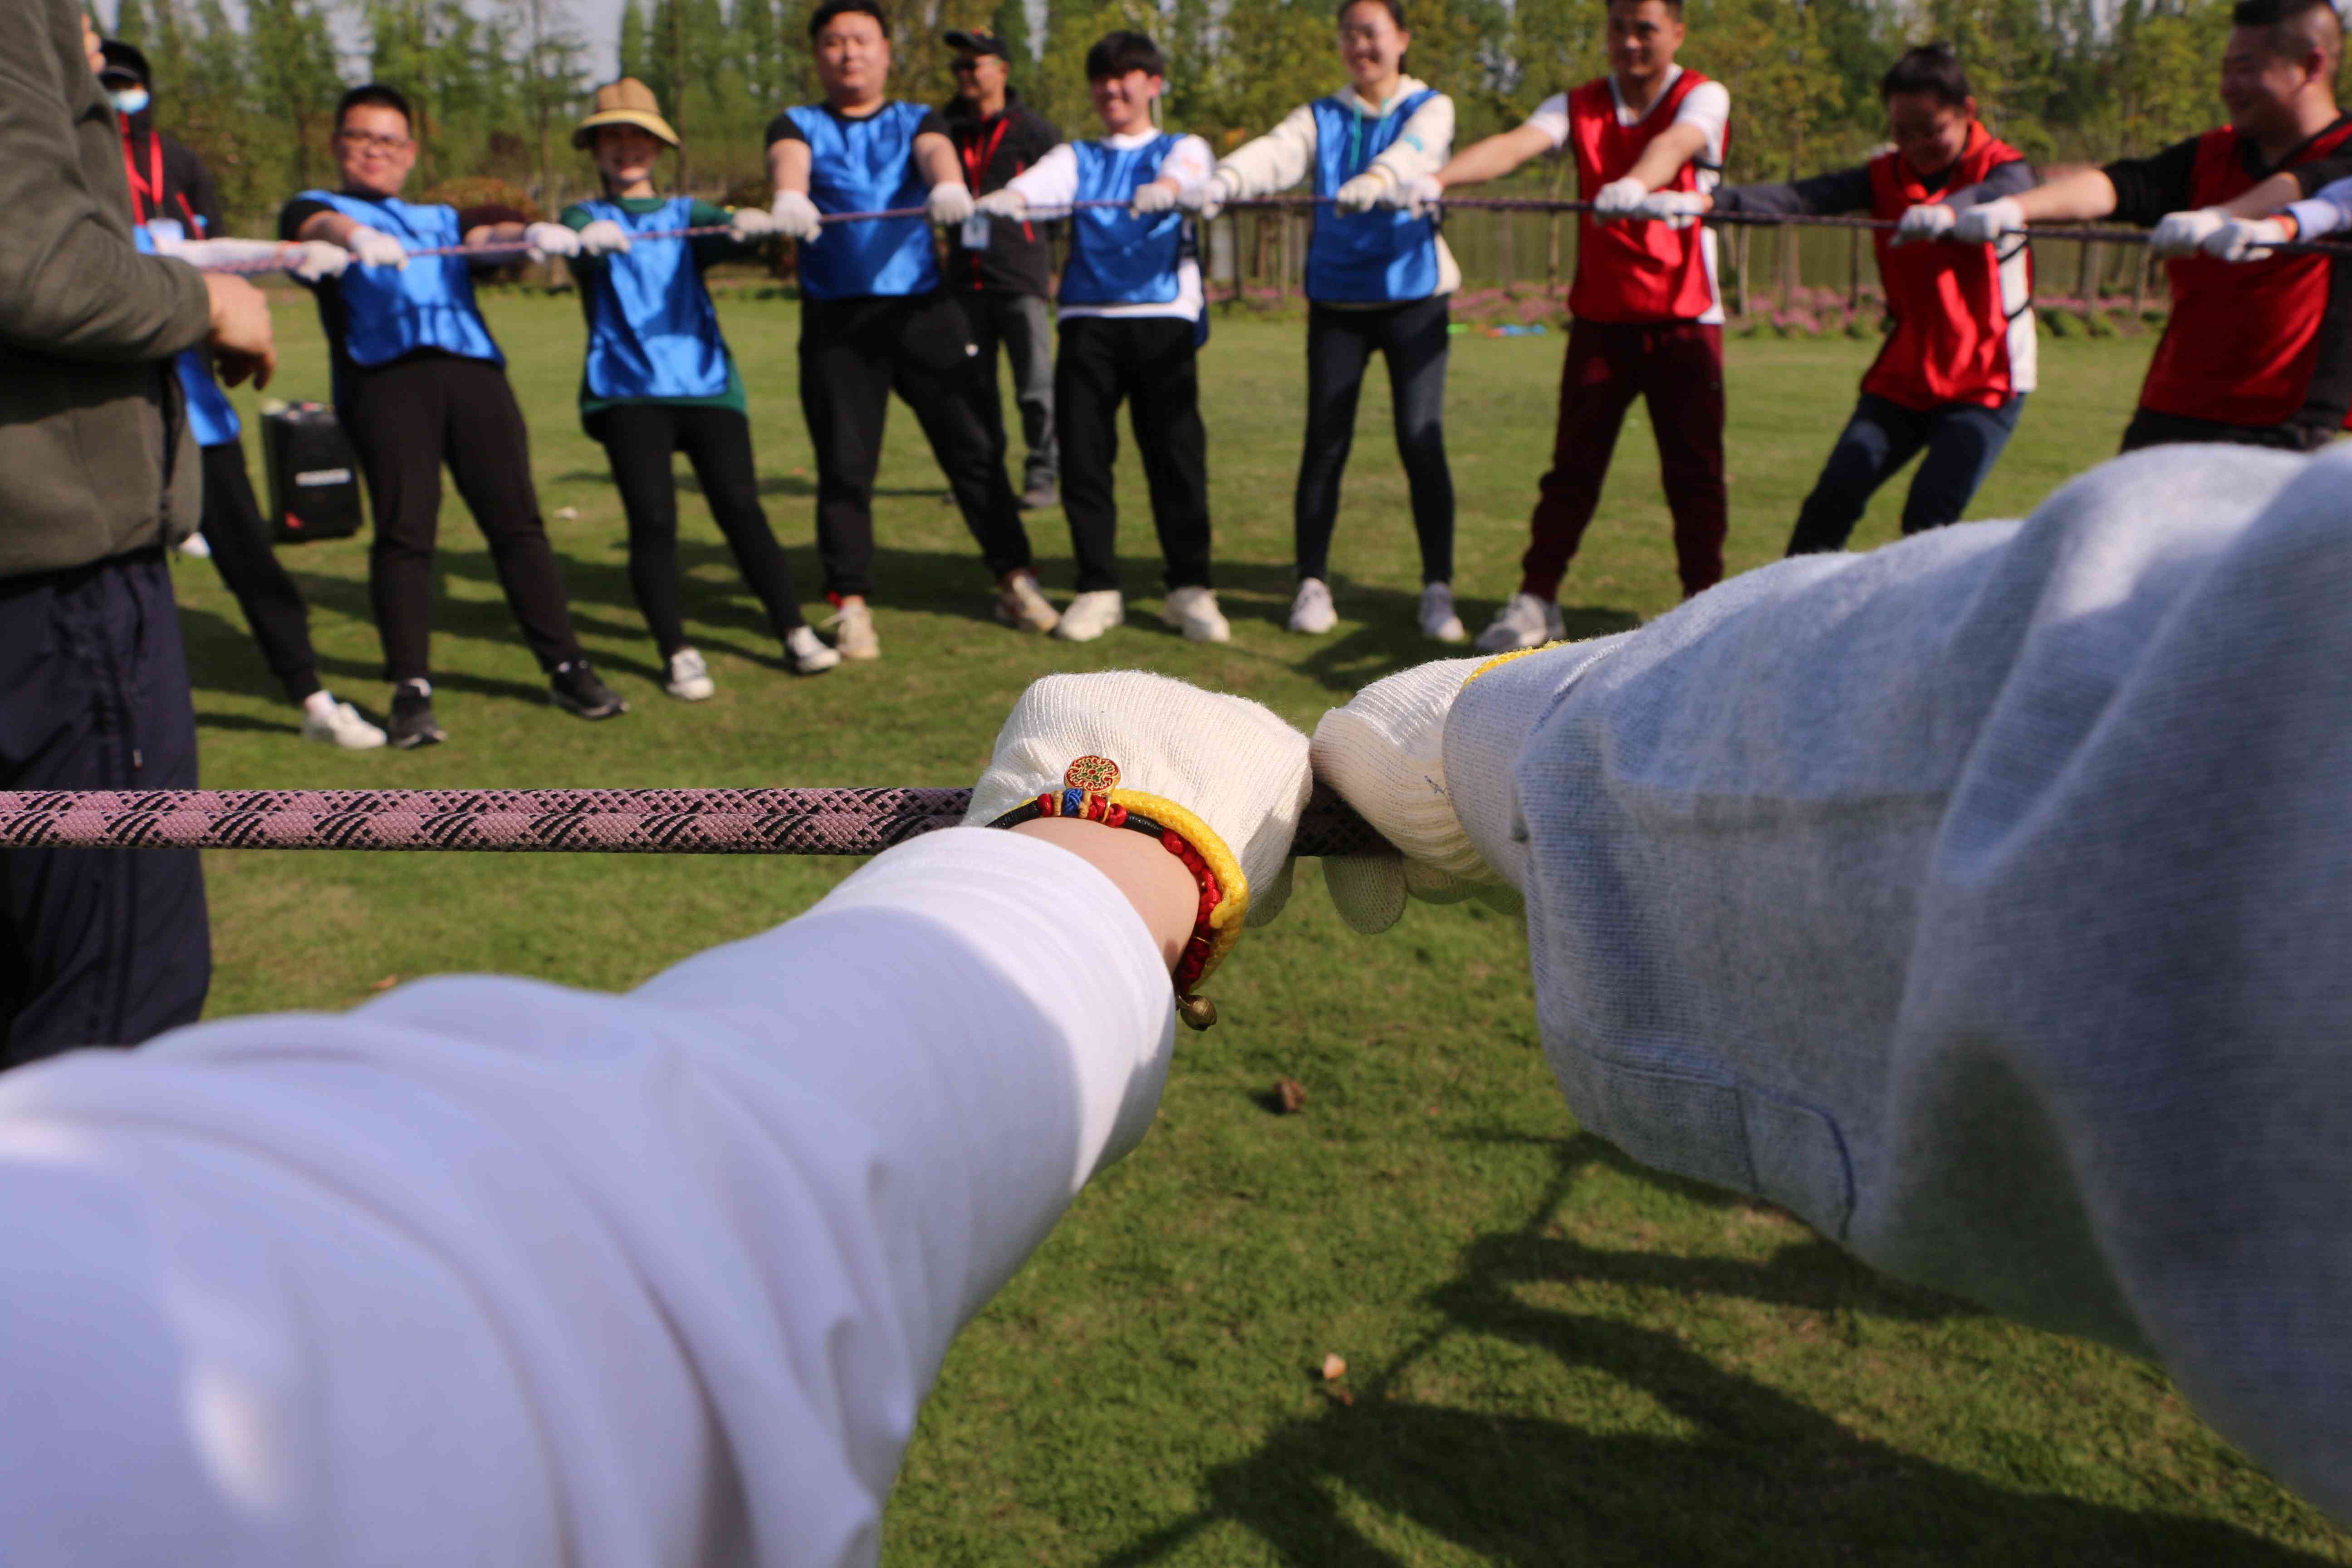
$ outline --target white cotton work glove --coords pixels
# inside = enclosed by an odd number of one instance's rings
[[[1514,912],[1523,905],[1517,892],[1484,861],[1459,821],[1447,791],[1443,757],[1445,723],[1467,679],[1495,660],[1483,657],[1428,662],[1367,686],[1344,706],[1325,712],[1311,741],[1314,771],[1402,853],[1402,858],[1326,858],[1323,872],[1334,903],[1346,924],[1367,935],[1384,931],[1402,916],[1408,896],[1440,904],[1475,897]]]
[[[581,234],[562,224],[539,222],[528,225],[523,231],[522,239],[528,258],[534,262],[542,262],[551,258],[570,258],[581,255],[583,245]]]
[[[610,255],[626,256],[630,253],[633,242],[628,231],[616,222],[609,219],[601,219],[589,223],[577,232],[580,254],[593,258]]]
[[[1374,166],[1342,184],[1333,195],[1333,207],[1338,214],[1351,216],[1361,214],[1382,203],[1391,188],[1398,183],[1395,176],[1388,170]]]
[[[1204,222],[1215,218],[1228,203],[1237,198],[1241,189],[1240,182],[1232,174],[1221,169],[1213,173],[1208,180],[1184,188],[1178,194],[1177,205]]]
[[[1999,243],[2009,231],[2025,227],[2025,220],[2021,206],[2012,199],[2004,197],[1973,205],[1959,215],[1949,231],[1949,237],[1956,242],[1973,244]]]
[[[1307,737],[1261,704],[1139,670],[1049,676],[1035,681],[1018,699],[995,740],[992,762],[975,786],[965,825],[982,826],[1047,792],[1065,788],[1072,764],[1081,758],[1104,758],[1117,765],[1118,792],[1137,792],[1171,803],[1206,826],[1237,866],[1244,882],[1241,902],[1248,925],[1263,924],[1279,911],[1291,891],[1290,846],[1311,789]]]
[[[355,261],[352,253],[345,247],[324,241],[297,241],[284,247],[288,273],[307,283],[341,276]]]
[[[804,191],[781,190],[776,193],[770,212],[774,224],[774,232],[797,241],[806,242],[817,239],[823,232],[820,212]]]
[[[1605,184],[1591,201],[1592,216],[1603,222],[1623,221],[1634,216],[1643,201],[1652,193],[1639,179],[1626,177]]]
[[[1384,194],[1382,197],[1384,204],[1403,210],[1415,218],[1432,216],[1442,205],[1444,188],[1434,174],[1424,174],[1407,179]]]
[[[2208,207],[2165,214],[2150,233],[2149,248],[2152,258],[2158,260],[2179,259],[2197,251],[2231,219],[2218,209]]]
[[[2288,220],[2274,216],[2251,219],[2240,218],[2229,220],[2206,238],[2201,247],[2205,254],[2228,262],[2238,263],[2265,259],[2273,253],[2271,247],[2294,238]]]
[[[1633,209],[1633,216],[1664,223],[1673,229],[1685,229],[1695,225],[1710,207],[1707,198],[1697,192],[1663,191],[1649,193]]]
[[[351,231],[345,241],[345,247],[363,267],[404,269],[409,262],[409,253],[399,241],[383,232],[364,225],[359,225]]]
[[[1129,209],[1130,216],[1139,217],[1157,216],[1177,209],[1182,187],[1172,180],[1158,179],[1139,186],[1132,195]]]
[[[975,203],[975,211],[990,217],[1019,221],[1027,211],[1027,202],[1022,195],[1008,186],[980,196]]]
[[[925,200],[924,208],[927,220],[935,225],[952,226],[961,225],[971,216],[975,209],[974,198],[968,186],[960,181],[945,181],[931,187]]]
[[[729,237],[736,243],[749,245],[766,239],[779,232],[775,218],[765,209],[752,206],[734,209],[730,212],[728,225]]]
[[[1898,218],[1892,243],[1896,246],[1943,239],[1949,236],[1958,220],[1959,215],[1948,205],[1939,202],[1917,204],[1908,208]]]

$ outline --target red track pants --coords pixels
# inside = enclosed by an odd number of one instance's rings
[[[1727,519],[1722,436],[1725,414],[1721,326],[1686,321],[1626,324],[1578,321],[1571,326],[1565,359],[1552,467],[1543,478],[1531,520],[1531,542],[1522,561],[1521,591],[1552,600],[1593,514],[1625,413],[1638,394],[1646,400],[1661,462],[1663,482],[1672,518],[1678,570],[1685,598],[1721,580]]]

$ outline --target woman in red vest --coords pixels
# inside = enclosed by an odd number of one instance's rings
[[[1901,518],[1905,535],[1958,521],[2014,431],[2036,370],[2030,256],[2022,237],[1982,247],[1906,243],[1948,232],[1961,210],[2032,188],[2035,177],[2022,155],[1984,129],[1960,61],[1948,45],[1932,44],[1906,51],[1880,83],[1894,146],[1864,164],[1794,182],[1727,188],[1712,195],[1660,193],[1643,205],[1645,215],[1686,224],[1706,211],[1786,215],[1863,212],[1901,226],[1874,234],[1877,265],[1893,327],[1862,384],[1860,402],[1801,510],[1787,552],[1790,555],[1842,549],[1876,489],[1924,448]]]

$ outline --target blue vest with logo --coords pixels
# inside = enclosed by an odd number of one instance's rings
[[[600,399],[713,398],[726,393],[730,362],[691,241],[665,239],[635,243],[628,254],[602,258],[600,284],[590,294],[590,326],[585,356],[585,381],[590,395]],[[594,219],[614,222],[633,236],[689,227],[693,198],[679,195],[647,212],[632,213],[615,202],[597,198],[580,204]]]
[[[215,377],[208,358],[201,350],[190,349],[174,356],[174,369],[182,386],[189,426],[199,446],[213,447],[236,440],[241,433],[241,420]],[[136,247],[142,253],[153,254],[157,251],[156,237],[148,224],[134,226],[133,236]],[[182,231],[175,220],[152,220],[155,226],[168,226],[173,232],[167,237],[179,238]]]
[[[1179,267],[1184,252],[1186,218],[1179,210],[1137,217],[1121,206],[1079,207],[1072,213],[1071,248],[1060,284],[1059,300],[1066,304],[1114,305],[1172,302],[1180,294]],[[1076,200],[1128,203],[1139,187],[1152,181],[1180,139],[1167,132],[1139,147],[1120,150],[1101,140],[1070,143],[1078,165]]]
[[[477,307],[467,259],[461,257],[421,257],[399,269],[351,265],[332,284],[345,312],[344,353],[361,367],[385,364],[420,349],[436,349],[461,357],[505,363]],[[378,199],[311,190],[298,198],[321,202],[341,214],[394,237],[411,251],[458,245],[464,240],[457,210],[446,205],[413,205],[394,198]]]
[[[1305,293],[1315,301],[1361,303],[1418,300],[1434,293],[1440,278],[1434,220],[1378,206],[1363,214],[1345,216],[1319,209],[1312,228],[1306,266]],[[1428,89],[1411,96],[1377,120],[1368,121],[1335,96],[1312,105],[1318,132],[1314,190],[1317,199],[1328,201],[1342,184],[1364,172],[1372,160],[1396,142],[1407,120],[1436,93]]]
[[[820,104],[787,110],[811,148],[810,197],[821,214],[899,209],[923,206],[929,187],[913,156],[914,136],[930,111],[918,104],[892,100],[864,119],[844,119]],[[921,217],[829,225],[820,238],[799,248],[799,268],[803,293],[816,300],[932,292],[940,283],[929,224]]]

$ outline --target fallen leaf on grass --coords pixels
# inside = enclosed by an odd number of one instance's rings
[[[1326,1382],[1333,1382],[1344,1376],[1347,1371],[1347,1362],[1335,1352],[1327,1352],[1321,1366],[1321,1375]]]
[[[1279,1114],[1293,1114],[1302,1109],[1307,1092],[1303,1085],[1291,1078],[1284,1077],[1276,1080],[1272,1092],[1276,1107]]]
[[[396,974],[388,974],[378,981],[371,984],[370,990],[376,992],[385,991],[397,984],[400,977]]]
[[[567,506],[557,509],[555,515],[559,521],[576,521],[582,516],[578,509]]]

